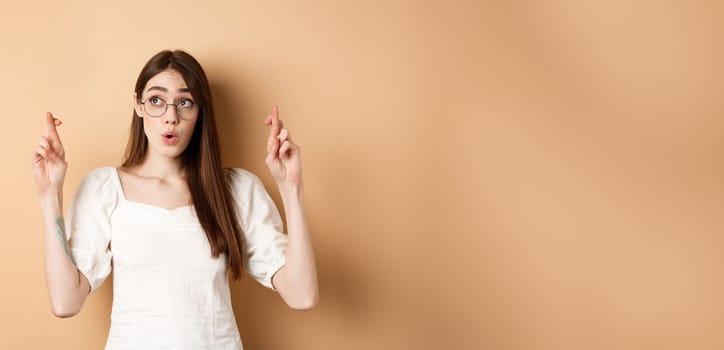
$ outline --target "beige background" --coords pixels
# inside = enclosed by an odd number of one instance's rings
[[[0,144],[3,153],[0,315],[0,349],[101,349],[108,331],[112,289],[110,279],[87,302],[79,316],[59,320],[50,314],[45,283],[40,212],[30,173],[30,156],[43,129],[44,111],[52,111],[65,122],[60,131],[69,155],[65,198],[69,199],[84,173],[101,165],[119,165],[130,121],[133,82],[145,61],[162,48],[184,48],[197,57],[208,71],[219,113],[225,162],[258,173],[277,202],[279,197],[263,162],[266,130],[262,122],[274,102],[302,150],[308,214],[318,261],[321,302],[312,312],[292,312],[276,295],[247,278],[231,286],[238,323],[246,349],[724,349],[723,257],[724,200],[723,35],[724,6],[718,1],[551,1],[516,2],[368,1],[361,3],[329,1],[95,1],[4,3],[0,20],[3,133]]]

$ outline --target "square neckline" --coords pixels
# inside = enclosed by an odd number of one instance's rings
[[[171,209],[147,203],[130,200],[126,197],[117,167],[111,167],[112,172],[114,180],[114,184],[117,190],[122,201],[129,204],[148,208],[160,211],[167,213],[174,213],[182,210],[193,209],[193,204],[186,205]]]

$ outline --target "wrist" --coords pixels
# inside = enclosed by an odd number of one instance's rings
[[[304,191],[302,183],[294,183],[278,182],[277,184],[280,194],[283,199],[290,199],[303,198],[303,193]]]
[[[56,202],[59,202],[63,195],[62,187],[52,187],[48,189],[40,192],[38,194],[41,204],[48,204]]]

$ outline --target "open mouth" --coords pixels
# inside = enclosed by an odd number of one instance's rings
[[[166,144],[174,144],[178,141],[178,137],[172,134],[165,134],[164,136],[163,134],[163,139]]]

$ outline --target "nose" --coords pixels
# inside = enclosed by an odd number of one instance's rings
[[[175,124],[179,123],[179,117],[177,111],[176,106],[172,104],[168,104],[167,107],[166,113],[164,115],[164,123],[169,124]]]

